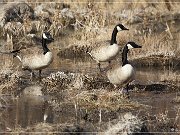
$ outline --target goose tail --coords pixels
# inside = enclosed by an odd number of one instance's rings
[[[14,50],[10,52],[12,53],[19,53],[20,52],[19,48],[18,50]]]
[[[20,53],[20,50],[14,50],[9,53],[13,54],[14,57],[16,57],[21,61],[22,61],[21,57],[17,54]]]
[[[87,53],[91,56],[92,56],[90,52],[92,51],[90,49],[92,48],[88,47],[87,48],[86,53]]]

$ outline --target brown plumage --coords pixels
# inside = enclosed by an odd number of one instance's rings
[[[29,70],[31,73],[31,77],[32,79],[32,74],[33,74],[32,70],[39,70],[39,76],[41,76],[41,70],[47,67],[52,63],[53,59],[52,51],[51,53],[47,46],[46,41],[47,40],[54,40],[50,34],[46,32],[44,32],[42,38],[42,43],[43,51],[40,51],[40,50],[36,48],[37,49],[31,49],[33,48],[26,49],[26,50],[25,54],[17,55],[16,53],[16,57],[21,61],[22,65],[22,69],[27,70]],[[26,52],[30,51],[29,52],[29,53]]]
[[[112,33],[111,39],[109,43],[107,42],[101,42],[103,43],[99,46],[94,48],[90,51],[88,52],[93,59],[98,63],[98,66],[101,72],[100,63],[101,62],[109,62],[116,57],[119,51],[120,51],[120,47],[117,43],[116,38],[118,32],[124,30],[129,30],[122,25],[123,24],[119,24],[117,25],[116,25]]]
[[[127,59],[127,55],[129,50],[135,48],[140,48],[142,47],[138,45],[133,42],[128,42],[124,47],[122,55],[122,66],[118,66],[109,68],[106,74],[107,74],[107,76],[110,82],[116,87],[117,85],[121,86],[125,86],[126,84],[127,95],[128,93],[128,87],[129,83],[135,79],[135,71],[132,65],[130,64],[129,63]]]

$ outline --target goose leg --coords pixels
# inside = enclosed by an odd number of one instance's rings
[[[114,85],[114,89],[118,88],[116,87],[118,86],[114,84],[113,87]]]
[[[39,70],[39,79],[41,79],[41,74],[42,70]]]
[[[30,81],[32,81],[34,76],[35,76],[34,72],[32,72],[34,71],[28,68],[26,69],[23,68],[23,70],[28,70],[30,73]]]
[[[127,96],[128,99],[129,97],[129,93],[128,88],[129,90],[129,84],[127,84],[125,88],[123,88],[122,92],[125,97]]]
[[[30,76],[30,81],[32,81],[34,76],[35,76],[33,71],[31,69],[30,73],[31,71]]]
[[[106,70],[109,70],[111,67],[111,61],[108,61],[109,64],[108,65]]]
[[[129,93],[128,88],[129,90],[129,84],[127,84],[126,87],[126,95],[128,99],[129,97]]]
[[[102,72],[100,65],[100,63],[98,63],[98,67],[101,73],[101,70]]]

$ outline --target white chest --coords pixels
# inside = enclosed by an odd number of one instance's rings
[[[53,59],[53,55],[52,52],[47,52],[44,56],[44,63],[48,63],[47,64],[51,63]]]
[[[134,72],[134,68],[131,66],[133,65],[127,64],[125,65],[121,68],[122,75],[123,74],[125,74],[127,76],[131,76]]]
[[[111,45],[109,46],[107,51],[107,55],[110,57],[117,55],[118,51],[119,53],[120,47],[116,44]]]
[[[117,84],[122,85],[126,84],[134,79],[135,73],[134,68],[129,64],[127,64],[122,67],[117,68],[113,70],[111,70],[107,72],[107,76],[110,82],[114,84]]]
[[[113,44],[113,45],[106,46],[106,48],[103,48],[101,54],[102,55],[100,55],[98,60],[103,62],[104,61],[108,61],[113,59],[118,53],[120,49],[120,48],[117,44]]]
[[[24,67],[29,67],[31,69],[35,69],[37,70],[45,68],[51,64],[53,60],[53,57],[52,52],[48,52],[44,55],[45,54],[35,55],[31,57],[27,57],[29,58],[24,59],[23,64]]]

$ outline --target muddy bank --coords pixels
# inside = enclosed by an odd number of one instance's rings
[[[18,134],[32,134],[32,132],[50,132],[56,134],[63,132],[70,134],[79,134],[83,132],[94,134],[109,134],[113,133],[118,134],[124,133],[129,135],[133,132],[170,132],[174,133],[179,131],[180,127],[179,118],[179,103],[180,99],[179,92],[180,87],[179,76],[179,12],[179,4],[172,1],[164,3],[151,3],[147,2],[139,3],[112,3],[114,2],[99,3],[86,1],[85,2],[46,3],[29,3],[25,6],[30,15],[36,14],[35,18],[31,20],[31,16],[26,19],[25,10],[17,14],[11,9],[21,10],[21,8],[11,7],[7,15],[11,15],[7,19],[1,33],[6,38],[6,33],[11,33],[5,45],[5,41],[1,42],[1,49],[5,51],[11,51],[14,49],[23,49],[27,54],[30,47],[41,45],[41,33],[45,30],[50,31],[54,37],[56,41],[48,46],[55,56],[54,61],[47,69],[43,70],[41,82],[37,76],[31,82],[29,79],[29,72],[22,72],[20,63],[16,62],[12,57],[3,55],[1,64],[2,68],[0,78],[0,131],[11,133],[15,132]],[[128,99],[122,92],[122,87],[115,88],[108,80],[105,73],[100,73],[96,66],[96,63],[88,56],[86,52],[97,46],[102,40],[102,43],[111,38],[112,30],[117,23],[123,23],[131,31],[118,33],[117,38],[121,48],[130,40],[136,41],[143,46],[141,50],[136,50],[130,51],[128,58],[137,69],[137,73],[136,80],[130,84],[130,98]],[[37,45],[31,37],[35,34],[39,38]],[[112,61],[115,63],[120,63],[121,57],[119,53],[117,60]],[[107,65],[106,63],[101,65],[104,69]],[[160,66],[160,70],[155,68]],[[55,55],[58,51],[58,56]]]
[[[100,130],[96,127],[95,126],[97,125],[94,125],[89,122],[82,122],[78,124],[80,125],[72,124],[56,124],[58,125],[47,123],[40,123],[35,125],[31,127],[25,128],[27,129],[17,128],[16,130],[8,131],[8,133],[12,133],[14,132],[24,134],[22,133],[28,134],[32,133],[32,131],[36,133],[40,132],[43,133],[48,133],[46,132],[57,134],[98,134],[106,134],[108,135],[109,133],[114,134],[125,132],[125,133],[129,134],[133,132],[143,133],[144,132],[148,132],[147,128],[144,126],[142,121],[140,120],[135,116],[130,113],[126,113],[119,118],[119,120],[115,121],[110,121],[109,123],[109,127],[103,123],[99,124],[102,125],[101,130]]]
[[[64,48],[60,49],[57,55],[61,58],[71,59],[74,58],[81,59],[79,58],[84,59],[85,59],[89,57],[89,54],[87,53],[90,47],[88,47],[84,46],[80,47],[77,45],[73,46],[67,48]]]
[[[128,6],[123,3],[118,3],[118,6],[111,2],[96,3],[92,2],[84,1],[83,3],[79,2],[75,3],[76,4],[66,2],[62,3],[49,3],[51,4],[43,3],[36,4],[30,3],[21,3],[15,4],[7,9],[2,8],[3,12],[7,12],[7,14],[2,14],[0,18],[5,18],[5,25],[2,29],[2,33],[4,37],[8,33],[12,35],[18,39],[13,43],[19,42],[13,48],[19,48],[19,46],[24,46],[24,42],[21,42],[21,38],[29,34],[36,34],[37,36],[41,36],[41,32],[45,30],[51,32],[53,36],[60,39],[64,36],[70,36],[69,41],[65,44],[72,47],[68,48],[72,51],[71,52],[66,49],[60,51],[59,55],[62,56],[71,57],[69,54],[73,56],[82,57],[85,52],[87,51],[86,46],[90,43],[85,43],[84,47],[80,46],[83,43],[77,44],[78,41],[84,42],[92,40],[94,41],[99,39],[104,40],[110,39],[111,33],[114,26],[119,23],[123,23],[127,27],[130,29],[130,32],[121,35],[122,39],[126,41],[130,39],[137,40],[141,44],[146,46],[147,50],[154,52],[154,48],[157,49],[157,45],[161,46],[161,42],[163,45],[158,50],[162,52],[168,48],[168,52],[174,50],[175,47],[178,50],[177,44],[178,42],[179,21],[178,4],[173,3],[168,6],[164,3],[157,3],[156,7],[153,2],[150,4],[145,2],[143,3],[137,3],[133,5],[133,2],[129,2],[128,5],[131,5],[129,10]],[[72,33],[73,31],[73,35],[65,32],[68,28]],[[163,42],[165,40],[170,43],[166,46],[167,43]],[[7,17],[10,13],[11,20]],[[2,6],[8,6],[8,2]],[[152,36],[157,33],[156,37]],[[139,39],[133,37],[137,36]],[[170,10],[167,9],[171,6]],[[79,10],[81,6],[82,10]],[[178,40],[174,42],[172,40]],[[157,43],[153,42],[157,40]],[[93,47],[92,44],[89,46]],[[58,46],[61,48],[61,45]],[[155,47],[148,47],[153,46]]]
[[[104,131],[105,128],[98,129],[99,125],[104,125],[101,127],[107,127],[108,118],[109,116],[109,120],[118,118],[119,114],[115,112],[121,108],[124,110],[133,110],[140,107],[139,103],[134,103],[122,98],[121,94],[112,91],[104,88],[109,88],[104,80],[99,78],[99,83],[94,84],[97,79],[83,75],[78,75],[73,73],[69,73],[57,72],[48,77],[43,79],[40,86],[37,84],[27,83],[25,88],[21,87],[21,88],[17,85],[12,84],[14,90],[11,94],[15,99],[6,99],[5,102],[1,102],[1,108],[2,131],[13,132],[46,132],[44,131],[53,132],[97,132]],[[129,119],[126,118],[124,122],[133,126],[129,123]],[[11,116],[11,119],[4,121],[8,117],[7,115]],[[136,119],[133,121],[141,127],[141,124],[136,123]],[[5,94],[10,94],[9,91],[6,93],[2,91],[4,95]],[[42,123],[38,123],[44,121],[50,124]],[[15,83],[21,85],[20,81]],[[4,128],[4,124],[9,126]],[[17,125],[21,125],[19,129]],[[7,79],[7,82],[12,81]],[[133,120],[136,117],[132,116]],[[119,133],[122,129],[119,129]],[[94,126],[91,124],[94,123]],[[11,114],[15,113],[15,115]]]
[[[180,67],[179,58],[174,56],[155,55],[154,55],[150,56],[145,56],[143,57],[135,58],[135,56],[130,56],[134,59],[132,60],[128,60],[136,67],[147,67],[151,66],[158,67],[164,66],[169,67],[175,67],[173,68],[178,69]],[[78,45],[74,45],[76,46],[67,47],[69,48],[64,48],[60,49],[58,53],[57,54],[60,58],[69,59],[75,59],[73,58],[85,60],[92,59],[88,53],[86,53],[94,47],[89,46],[89,47],[86,46],[78,47]],[[118,56],[119,57],[121,57],[120,53]]]
[[[4,78],[1,84],[3,88],[2,94],[11,94],[14,99],[7,99],[2,96],[1,109],[1,114],[2,125],[1,127],[3,131],[23,133],[28,132],[68,132],[101,132],[105,133],[114,132],[119,133],[125,130],[128,132],[133,131],[137,132],[160,131],[168,132],[172,130],[176,131],[178,128],[178,120],[172,124],[172,120],[176,119],[176,114],[178,117],[178,112],[174,111],[170,115],[174,119],[169,119],[169,115],[165,115],[163,111],[169,111],[178,105],[179,96],[176,96],[176,93],[171,93],[173,92],[179,91],[179,87],[170,83],[163,82],[149,85],[131,84],[130,87],[130,99],[126,99],[119,91],[120,88],[114,89],[104,76],[96,74],[83,74],[57,71],[42,79],[42,82],[38,83],[36,79],[32,82],[16,74],[16,79],[12,77]],[[158,99],[159,104],[171,106],[171,108],[163,108],[156,112],[152,111],[153,104]],[[157,121],[156,127],[151,124],[153,121]],[[137,116],[137,112],[141,112],[141,115]],[[7,122],[6,119],[11,116],[11,118]],[[13,80],[18,80],[14,83],[11,83]],[[130,111],[133,114],[125,114]],[[163,118],[162,116],[157,113],[163,113]],[[4,87],[7,83],[9,87]],[[21,125],[18,129],[17,124]],[[13,90],[8,91],[10,87]],[[153,98],[152,102],[148,101]],[[147,115],[147,113],[151,113],[151,115]],[[153,115],[157,115],[157,117],[153,117]],[[15,119],[19,119],[18,121],[14,121]],[[163,129],[160,128],[166,125]],[[170,97],[168,98],[162,98],[164,97]],[[17,114],[15,115],[9,115],[11,114]],[[22,120],[20,116],[23,116]],[[157,103],[157,108],[159,107]]]
[[[154,55],[155,56],[144,57],[136,59],[135,58],[132,62],[136,67],[140,67],[143,66],[141,67],[148,66],[146,67],[151,66],[157,67],[161,66],[174,67],[174,68],[177,69],[180,67],[179,59],[178,57],[164,56],[160,56],[162,55],[158,56]]]

